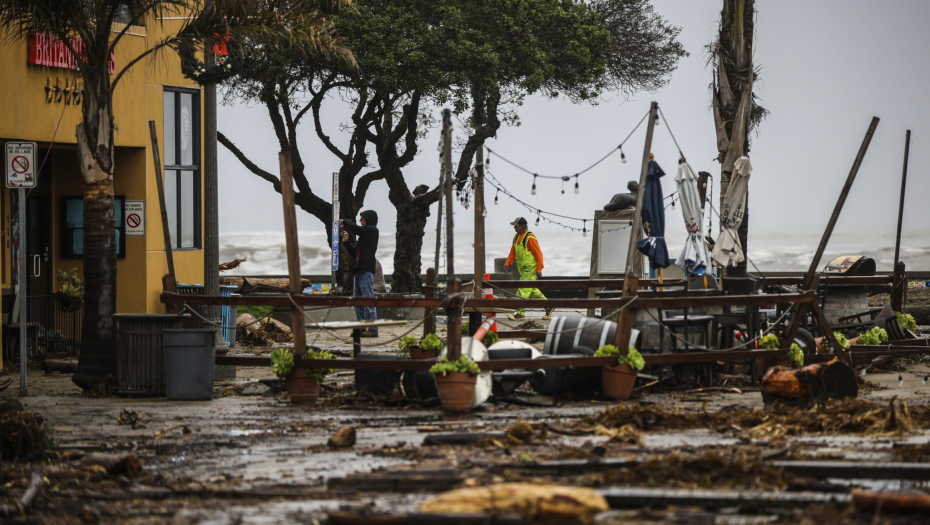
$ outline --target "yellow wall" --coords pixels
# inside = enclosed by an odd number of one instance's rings
[[[157,186],[150,142],[148,120],[155,120],[160,148],[163,152],[163,86],[198,88],[194,82],[183,77],[180,71],[180,60],[173,51],[169,50],[151,59],[142,59],[120,81],[114,94],[115,141],[116,145],[114,191],[128,200],[144,200],[146,204],[146,236],[126,238],[126,258],[117,261],[117,311],[121,313],[149,312],[156,313],[166,311],[158,298],[162,289],[162,278],[167,272]],[[0,45],[0,66],[4,72],[0,77],[0,144],[10,140],[35,141],[44,149],[54,142],[51,156],[53,184],[50,206],[52,216],[54,269],[68,270],[76,266],[83,274],[83,260],[60,258],[60,197],[83,195],[83,180],[80,174],[76,148],[75,129],[81,119],[80,106],[44,102],[47,78],[51,82],[79,79],[76,71],[27,64],[28,42],[17,42]],[[151,22],[148,28],[132,27],[116,48],[116,72],[167,32],[178,29],[179,21],[167,21],[165,27]],[[174,261],[178,283],[203,283],[203,250],[174,251]],[[1,253],[0,288],[11,288],[10,235],[7,231],[0,247]],[[10,224],[10,192],[4,185],[0,199],[1,232]],[[201,232],[204,211],[201,200]],[[203,136],[201,103],[201,146]]]

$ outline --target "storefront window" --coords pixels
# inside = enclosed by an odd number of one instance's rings
[[[174,249],[196,249],[201,247],[200,196],[200,91],[165,87],[164,96],[164,190],[172,245]]]
[[[83,206],[84,202],[83,197],[61,197],[61,241],[60,250],[62,258],[83,258],[84,250]],[[118,258],[125,258],[126,254],[125,241],[125,220],[124,222],[125,196],[119,195],[114,197],[115,211],[115,244]]]

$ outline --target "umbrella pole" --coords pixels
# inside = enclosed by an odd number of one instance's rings
[[[642,163],[639,184],[640,189],[637,193],[636,207],[635,207],[628,249],[626,266],[622,292],[622,297],[626,297],[636,295],[639,287],[639,276],[634,273],[634,258],[637,253],[637,234],[642,228],[642,219],[641,215],[644,193],[643,189],[645,185],[654,130],[658,107],[656,102],[652,102],[650,108]],[[634,317],[633,311],[629,308],[624,308],[619,315],[616,339],[616,346],[620,349],[627,349],[629,345]]]

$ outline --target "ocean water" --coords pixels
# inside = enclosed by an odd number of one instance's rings
[[[760,271],[807,271],[822,236],[822,231],[788,230],[749,230],[749,258]],[[287,273],[284,234],[280,231],[220,232],[220,262],[246,257],[248,261],[224,275],[283,275]],[[544,275],[583,276],[589,273],[593,236],[565,230],[535,228],[544,256]],[[894,227],[883,229],[853,229],[837,231],[833,234],[819,266],[841,255],[864,255],[875,259],[879,271],[891,271],[894,255]],[[301,269],[303,274],[327,274],[330,270],[331,253],[323,230],[299,231]],[[901,258],[911,270],[930,271],[930,230],[908,230],[902,235]],[[472,232],[464,229],[454,233],[454,272],[471,273],[474,262]],[[487,268],[492,270],[494,257],[507,257],[513,235],[513,231],[488,231],[486,241]],[[393,232],[382,231],[377,255],[386,274],[393,272],[395,240]],[[421,255],[423,270],[435,265],[435,230],[427,230]],[[676,257],[684,241],[684,235],[670,233],[666,239],[671,257]],[[444,272],[446,247],[443,243],[440,265]]]

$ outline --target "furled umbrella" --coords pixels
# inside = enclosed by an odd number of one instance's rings
[[[649,258],[651,267],[658,270],[661,280],[661,269],[668,267],[670,263],[666,242],[664,237],[665,224],[664,200],[660,178],[666,174],[654,160],[649,161],[643,197],[643,205],[641,213],[643,228],[647,237],[639,241],[638,249]]]
[[[675,179],[682,212],[688,235],[681,252],[676,261],[688,277],[703,275],[710,265],[711,257],[707,249],[702,232],[703,217],[702,204],[698,187],[698,177],[687,162],[682,162],[679,166]]]
[[[722,266],[735,266],[745,258],[737,231],[744,217],[748,187],[748,182],[752,168],[749,158],[744,156],[737,159],[734,164],[734,168],[721,212],[720,219],[721,231],[711,254],[714,262]]]

